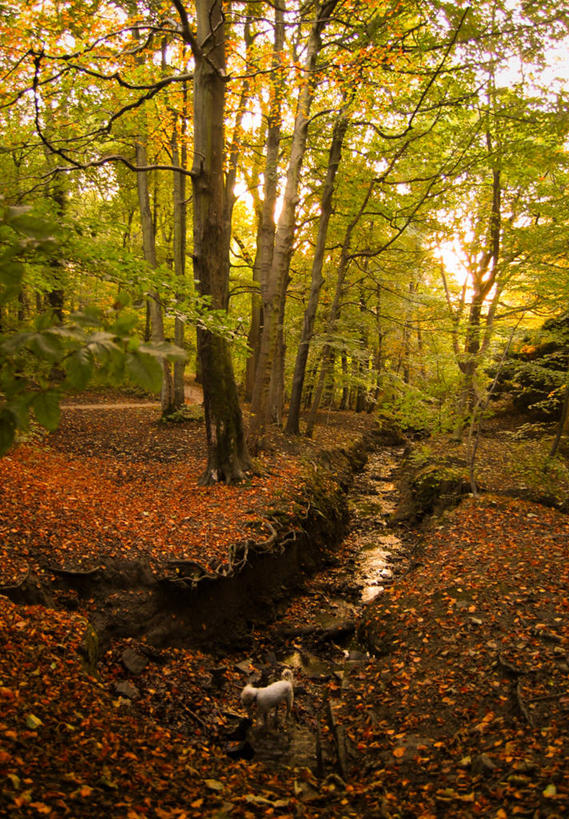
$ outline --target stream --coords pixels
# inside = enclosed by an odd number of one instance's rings
[[[267,764],[307,767],[319,775],[332,769],[342,775],[342,749],[337,745],[343,741],[336,725],[326,735],[336,738],[336,747],[325,748],[321,728],[324,722],[333,721],[329,690],[330,681],[338,684],[340,691],[349,684],[349,674],[370,660],[366,650],[357,642],[356,628],[363,611],[401,572],[408,551],[399,525],[390,521],[399,499],[394,477],[401,461],[403,449],[394,447],[371,452],[365,467],[355,478],[350,494],[350,532],[334,553],[332,564],[309,580],[303,593],[295,597],[268,630],[268,637],[274,636],[275,644],[289,647],[273,657],[279,666],[292,668],[295,674],[295,707],[293,720],[280,729],[253,727],[247,731],[247,752]],[[297,612],[299,608],[306,613],[299,628]]]
[[[356,478],[351,497],[351,529],[356,535],[359,547],[354,576],[354,583],[360,590],[360,598],[362,605],[371,602],[393,580],[397,566],[403,558],[405,549],[400,535],[396,526],[390,524],[390,519],[396,507],[398,498],[397,489],[393,479],[403,454],[403,448],[397,449],[385,449],[371,455],[363,472]]]

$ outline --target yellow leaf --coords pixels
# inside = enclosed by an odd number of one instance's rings
[[[34,731],[43,724],[42,720],[31,713],[26,716],[26,724],[29,729]]]

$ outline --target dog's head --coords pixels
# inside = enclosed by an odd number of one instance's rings
[[[254,687],[250,685],[246,685],[243,689],[240,696],[241,702],[244,707],[249,711],[252,709],[255,704],[257,695]]]
[[[282,679],[287,681],[291,683],[292,684],[294,679],[293,672],[289,669],[288,668],[283,670],[282,675]]]

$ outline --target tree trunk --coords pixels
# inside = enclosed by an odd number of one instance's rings
[[[182,288],[185,288],[186,232],[186,177],[184,173],[175,171],[173,175],[173,234],[174,270]],[[179,409],[185,405],[185,387],[184,382],[185,360],[176,360],[174,364],[173,391],[173,409]],[[185,127],[186,119],[183,115],[181,131],[181,145],[178,147],[177,125],[174,121],[171,144],[172,152],[172,163],[182,169],[186,168],[187,152],[185,138]],[[184,344],[184,322],[176,315],[174,329],[174,343],[183,350]],[[184,83],[184,110],[186,102],[186,87]]]
[[[414,308],[414,298],[417,288],[416,282],[410,281],[408,284],[408,298],[406,302],[405,315],[405,319],[403,327],[403,335],[401,359],[403,370],[403,382],[407,385],[411,383],[411,373],[410,369],[411,363],[411,348],[412,326],[412,320]]]
[[[375,179],[368,184],[368,189],[357,213],[347,227],[343,242],[338,268],[334,297],[328,315],[326,327],[326,333],[329,338],[334,331],[340,314],[340,308],[345,278],[350,260],[352,235],[364,212],[375,185]],[[305,433],[308,437],[312,436],[327,375],[333,361],[331,344],[326,343],[322,353],[322,364],[318,382],[315,391]]]
[[[489,219],[488,238],[488,246],[479,264],[472,272],[472,286],[473,294],[469,314],[464,347],[464,354],[459,361],[459,367],[464,376],[464,380],[461,417],[459,421],[459,434],[463,430],[476,399],[476,375],[482,355],[490,342],[490,328],[495,309],[490,309],[486,321],[487,325],[483,344],[481,344],[483,306],[491,291],[498,283],[501,230],[501,176],[499,168],[492,171],[492,201]]]
[[[226,195],[224,181],[225,42],[224,17],[220,0],[196,0],[197,36],[193,37],[182,0],[174,0],[182,21],[184,35],[191,46],[195,60],[194,85],[194,159],[192,169],[193,203],[194,274],[201,295],[209,297],[214,309],[225,309],[227,304],[229,272],[229,230],[226,220]],[[207,467],[199,480],[203,485],[220,481],[231,483],[240,480],[250,465],[228,341],[204,329],[198,329],[198,351],[201,362],[208,455]]]
[[[359,287],[359,307],[361,316],[360,329],[360,353],[357,359],[357,377],[356,382],[357,388],[355,409],[357,413],[365,411],[367,403],[367,377],[369,369],[369,358],[367,354],[368,344],[368,332],[365,319],[366,305],[365,294],[363,286],[363,281],[361,281]],[[364,267],[364,273],[367,275],[370,260],[366,257]]]
[[[270,273],[263,297],[263,328],[251,408],[250,438],[254,446],[261,444],[265,428],[270,422],[274,409],[271,405],[271,376],[274,385],[280,374],[272,368],[280,363],[276,358],[280,328],[284,311],[281,302],[286,292],[296,224],[296,212],[301,168],[306,148],[310,111],[314,94],[316,61],[321,45],[321,34],[339,0],[328,0],[320,6],[309,37],[304,64],[305,81],[300,91],[291,147],[282,209],[275,235],[274,248]]]
[[[155,227],[151,211],[148,187],[148,175],[146,171],[137,171],[137,190],[140,213],[144,259],[150,267],[155,269],[157,265],[155,238]],[[150,340],[156,343],[164,341],[164,334],[162,310],[157,293],[151,293],[147,301],[148,317],[150,328]],[[161,396],[161,407],[162,415],[168,415],[173,409],[173,386],[170,366],[166,359],[162,360],[163,374]],[[145,167],[148,163],[146,147],[143,142],[137,141],[135,146],[137,167]]]
[[[340,308],[344,282],[349,262],[349,252],[352,223],[348,228],[342,250],[338,271],[334,297],[328,315],[326,331],[329,338],[333,332],[340,314]],[[322,354],[322,362],[319,376],[307,422],[306,434],[308,438],[312,436],[325,385],[334,360],[332,346],[326,342]]]
[[[286,429],[289,434],[300,434],[299,419],[302,393],[310,344],[313,335],[314,325],[321,287],[324,281],[322,273],[324,261],[325,246],[332,209],[332,199],[337,171],[341,158],[342,147],[348,124],[348,118],[342,114],[335,124],[329,153],[328,166],[320,204],[320,217],[315,252],[312,266],[310,291],[307,305],[304,314],[302,331],[295,363]]]
[[[263,306],[270,298],[268,291],[269,276],[272,264],[276,226],[274,217],[278,191],[278,165],[281,139],[282,117],[282,104],[285,76],[282,70],[283,51],[285,39],[284,13],[285,7],[284,0],[276,1],[275,8],[274,36],[271,81],[271,96],[268,115],[266,154],[264,170],[263,202],[261,207],[255,260],[253,270],[253,279],[259,286],[259,293],[254,293],[252,299],[252,317],[248,340],[251,352],[247,362],[246,381],[246,393],[248,400],[252,401],[255,389],[256,375],[259,365],[261,342],[264,324]]]
[[[46,295],[47,302],[54,315],[58,322],[63,322],[64,296],[64,289],[58,289],[51,289]],[[57,274],[59,267],[59,263],[55,262],[53,266]]]
[[[50,257],[49,266],[52,275],[51,290],[46,293],[45,300],[54,317],[60,324],[63,320],[65,296],[64,283],[65,285],[64,270],[60,257],[56,254]],[[54,211],[57,221],[63,222],[66,209],[66,191],[65,174],[55,174],[49,186],[49,195],[54,204]],[[52,171],[54,166],[53,155],[45,145],[44,153],[48,170]],[[50,131],[53,127],[52,114],[49,106],[46,111]]]
[[[225,226],[228,239],[231,235],[232,216],[236,198],[234,190],[236,181],[243,136],[243,122],[247,111],[250,94],[250,80],[246,74],[250,70],[250,52],[254,39],[251,29],[251,9],[248,5],[244,27],[245,61],[246,67],[245,71],[246,75],[242,81],[240,96],[235,121],[233,133],[227,159],[227,167],[225,187],[225,208],[224,212]]]
[[[557,429],[548,457],[551,458],[557,454],[562,438],[564,432],[567,425],[567,420],[569,416],[569,383],[566,382],[565,387],[565,393]]]
[[[342,386],[342,394],[339,409],[343,411],[348,408],[349,397],[348,378],[348,361],[346,352],[343,350],[341,356],[341,365],[343,381]]]
[[[374,353],[373,365],[375,373],[375,384],[369,409],[370,413],[376,407],[378,402],[381,391],[381,387],[383,363],[383,339],[384,335],[383,330],[381,310],[382,300],[382,285],[378,282],[377,287],[376,320],[376,324],[375,328],[376,334],[376,345]]]

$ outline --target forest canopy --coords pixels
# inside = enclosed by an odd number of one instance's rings
[[[285,425],[289,434],[311,433],[319,407],[329,406],[396,414],[405,424],[447,430],[464,424],[488,393],[496,367],[508,351],[523,348],[529,331],[564,315],[567,309],[568,103],[564,78],[555,79],[556,62],[568,35],[569,15],[559,3],[491,0],[471,5],[438,0],[391,2],[352,0],[223,2],[219,0],[37,3],[0,1],[0,169],[3,179],[0,227],[0,451],[5,452],[32,417],[51,430],[57,425],[61,394],[94,383],[132,381],[148,391],[160,391],[164,417],[183,409],[185,373],[196,372],[202,384],[209,459],[201,481],[240,481],[273,424]],[[561,371],[556,387],[565,389],[567,376]]]

